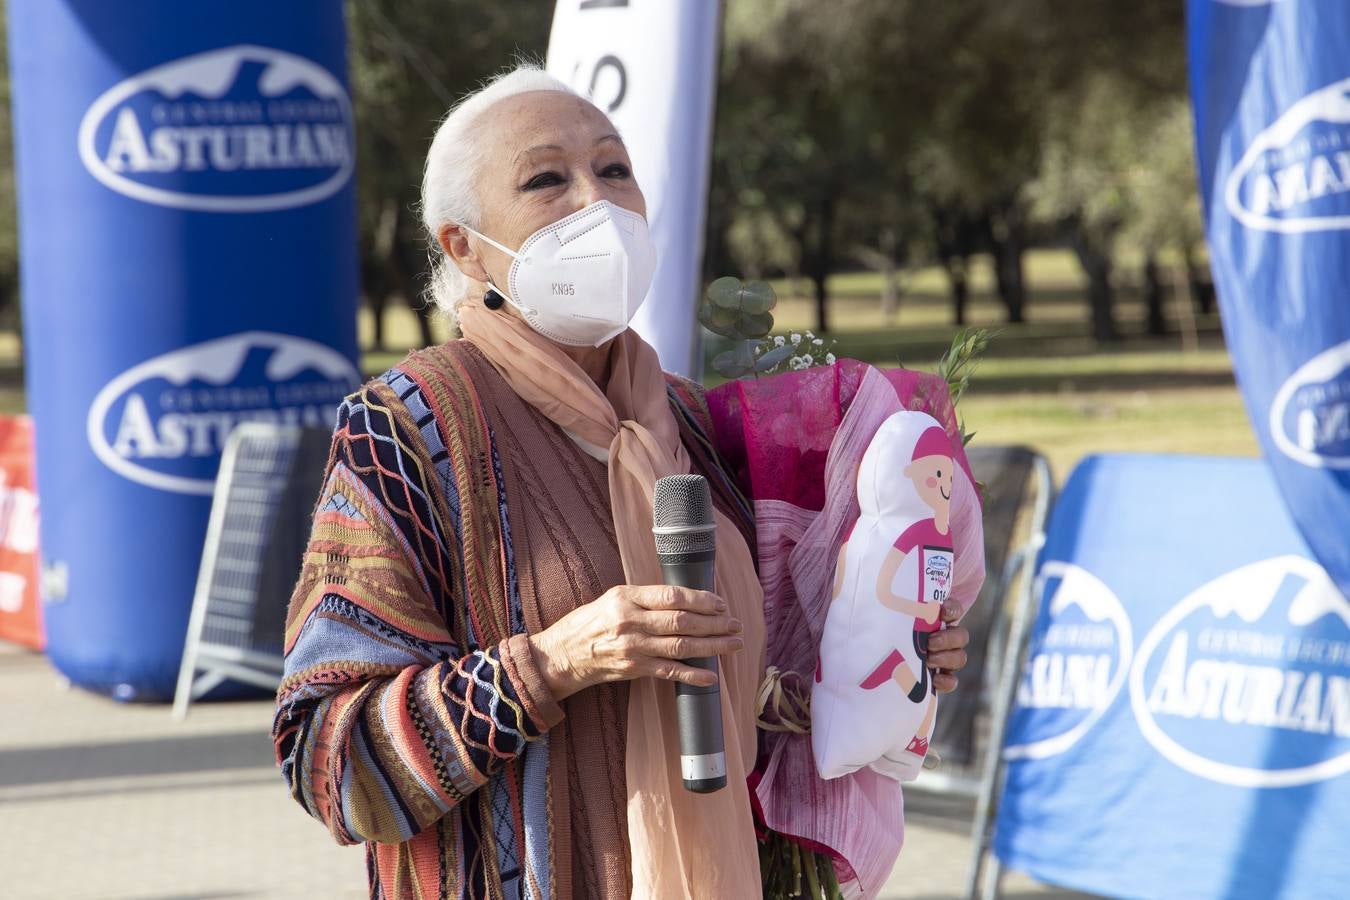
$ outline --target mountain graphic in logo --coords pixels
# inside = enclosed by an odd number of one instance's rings
[[[118,83],[98,98],[83,117],[78,134],[79,156],[90,174],[112,190],[145,202],[181,209],[217,212],[260,212],[308,205],[333,195],[349,181],[354,167],[351,101],[344,87],[331,72],[310,60],[288,52],[252,45],[238,45],[186,57],[148,70]]]
[[[1303,557],[1288,555],[1263,560],[1224,574],[1185,597],[1161,618],[1141,643],[1130,677],[1131,706],[1143,737],[1170,762],[1200,777],[1234,786],[1273,788],[1308,784],[1350,772],[1350,604],[1319,565]]]
[[[248,421],[331,428],[337,404],[359,384],[358,371],[340,352],[314,341],[287,335],[261,331],[245,332],[186,347],[140,363],[110,381],[94,398],[87,419],[87,438],[96,456],[113,470],[131,480],[155,488],[187,494],[210,495],[226,438],[236,425]]]
[[[1350,77],[1316,91],[1293,104],[1274,123],[1257,135],[1225,181],[1224,201],[1229,214],[1247,227],[1266,231],[1292,233],[1350,228]]]
[[[1043,623],[1034,637],[1017,691],[1017,703],[1010,720],[1005,759],[1042,758],[1057,755],[1077,743],[1111,706],[1125,682],[1133,647],[1132,630],[1123,605],[1110,588],[1093,574],[1071,562],[1049,561],[1040,570],[1038,591],[1050,597]]]
[[[1350,468],[1350,340],[1319,353],[1299,368],[1284,382],[1271,403],[1269,425],[1273,441],[1279,449],[1293,460],[1311,467],[1341,469]]]

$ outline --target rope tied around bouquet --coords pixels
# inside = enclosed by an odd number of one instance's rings
[[[810,687],[802,684],[805,679],[797,672],[783,669],[771,665],[767,668],[758,693],[756,704],[757,726],[764,731],[810,734]]]

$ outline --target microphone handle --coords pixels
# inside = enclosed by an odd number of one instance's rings
[[[685,788],[693,792],[710,793],[727,786],[726,765],[722,724],[720,682],[709,686],[696,686],[676,682],[677,715],[680,735],[681,768]],[[662,562],[665,584],[711,592],[714,582],[714,551],[703,554],[685,555],[680,562]],[[701,657],[682,660],[685,664],[718,673],[717,657]]]

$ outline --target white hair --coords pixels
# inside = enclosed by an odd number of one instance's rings
[[[421,217],[430,237],[431,279],[428,298],[445,314],[452,316],[455,308],[467,295],[470,281],[440,247],[438,236],[445,224],[462,224],[476,229],[480,227],[482,213],[477,192],[478,179],[492,153],[492,148],[483,146],[476,125],[483,113],[500,101],[519,94],[542,91],[551,91],[581,96],[566,84],[535,65],[524,64],[493,78],[478,90],[467,95],[448,111],[438,128],[427,155],[422,186]]]

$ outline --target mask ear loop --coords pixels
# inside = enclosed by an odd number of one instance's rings
[[[489,289],[484,296],[484,304],[488,309],[495,310],[500,309],[504,302],[510,302],[513,306],[520,307],[509,295],[490,280],[488,280]],[[460,227],[516,260],[521,261],[518,253],[463,223],[459,223]]]

